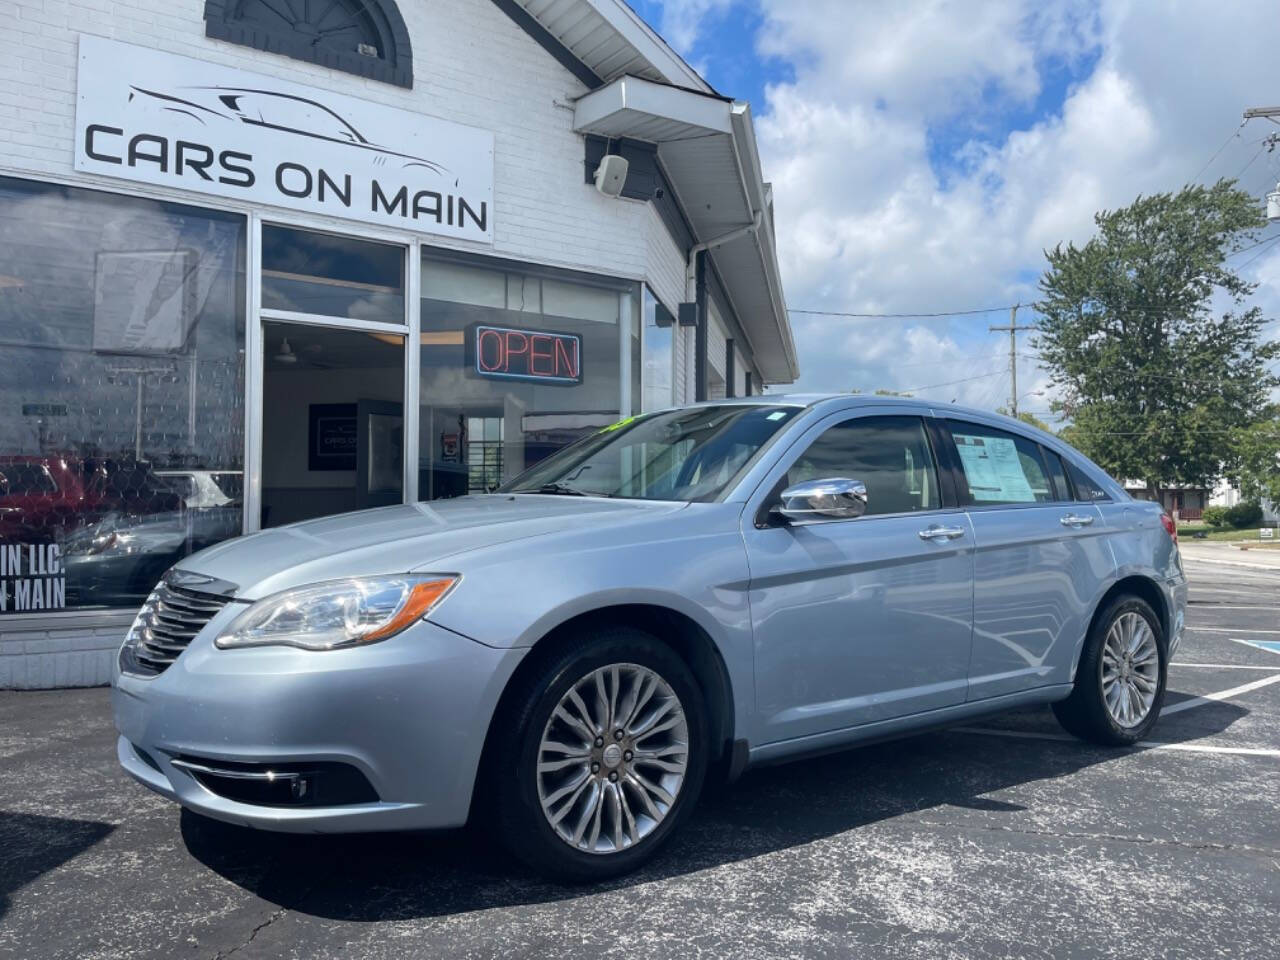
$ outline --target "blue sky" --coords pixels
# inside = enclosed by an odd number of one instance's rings
[[[1280,60],[1273,55],[1274,5],[1268,0],[1186,0],[1173,7],[1103,0],[632,0],[634,8],[722,93],[752,102],[765,173],[775,184],[780,259],[790,307],[857,312],[932,312],[1033,301],[1046,246],[1088,239],[1096,210],[1128,204],[1138,193],[1175,189],[1192,178],[1237,126],[1243,108],[1280,91]],[[794,316],[804,388],[829,390],[921,387],[946,382],[920,395],[991,407],[1007,401],[1006,339],[987,333],[987,324],[1007,322],[1007,313],[985,316],[874,322]],[[1280,180],[1280,157],[1257,153],[1264,131],[1256,122],[1231,139],[1200,179],[1245,173],[1241,184],[1260,198]],[[1280,248],[1279,244],[1245,269],[1260,285],[1258,300],[1280,315]],[[1023,408],[1046,409],[1051,395],[1045,375],[1028,359],[1019,374]]]

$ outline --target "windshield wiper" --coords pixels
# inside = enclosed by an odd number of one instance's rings
[[[572,496],[578,496],[582,497],[589,496],[588,493],[565,483],[558,481],[544,484],[535,491],[522,491],[525,492],[536,492],[540,494]]]

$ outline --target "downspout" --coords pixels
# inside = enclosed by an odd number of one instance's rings
[[[755,211],[752,222],[743,227],[737,228],[721,236],[708,241],[697,244],[690,249],[687,260],[686,269],[686,302],[693,302],[696,298],[696,264],[698,254],[718,247],[756,232],[762,223],[762,211]]]
[[[705,262],[709,251],[724,244],[756,232],[762,224],[762,213],[756,210],[751,223],[720,236],[693,246],[689,252],[686,268],[686,302],[695,302],[698,306],[694,348],[695,380],[695,402],[701,402],[707,399],[707,355],[708,299],[705,288]],[[699,269],[701,263],[704,269]]]

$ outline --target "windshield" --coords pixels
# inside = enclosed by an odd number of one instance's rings
[[[713,500],[734,481],[766,443],[789,421],[801,412],[800,408],[749,404],[734,404],[676,410],[627,419],[556,453],[501,487],[499,492],[595,496],[661,500],[700,501]]]

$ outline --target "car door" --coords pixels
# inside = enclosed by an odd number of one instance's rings
[[[1070,681],[1075,654],[1086,631],[1100,587],[1112,577],[1114,562],[1106,542],[1099,512],[1092,505],[1074,502],[1064,478],[1061,461],[1031,437],[980,423],[953,419],[947,421],[956,467],[958,493],[966,504],[975,537],[973,650],[968,689],[969,700],[979,700]]]
[[[770,473],[744,517],[744,535],[751,574],[749,595],[755,647],[757,723],[753,741],[762,744],[827,732],[961,703],[965,700],[971,640],[972,535],[965,513],[954,506],[954,493],[941,491],[930,429],[921,415],[902,416],[900,407],[892,413],[839,414],[811,428]],[[837,477],[861,481],[867,489],[867,513],[856,519],[787,523],[768,513],[785,485]]]

